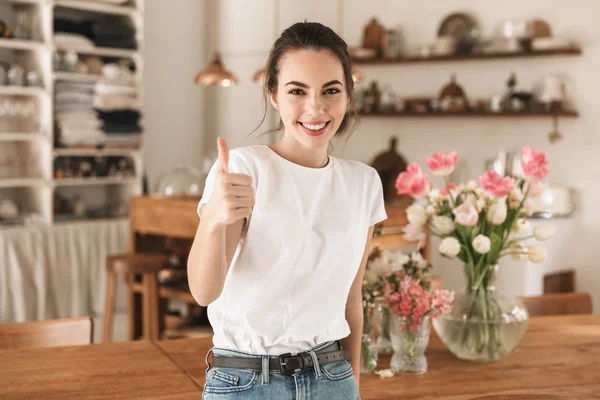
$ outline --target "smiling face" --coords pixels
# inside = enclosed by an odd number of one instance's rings
[[[329,141],[337,131],[345,115],[349,98],[344,79],[344,72],[340,60],[328,50],[303,50],[288,52],[280,61],[277,92],[270,94],[272,104],[278,109],[285,128],[284,136],[287,140],[292,139],[307,148],[316,148],[327,147]]]

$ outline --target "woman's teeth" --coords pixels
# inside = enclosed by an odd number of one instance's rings
[[[328,122],[317,125],[306,124],[301,122],[299,123],[301,124],[308,129],[316,131],[323,129],[326,125],[327,123]]]

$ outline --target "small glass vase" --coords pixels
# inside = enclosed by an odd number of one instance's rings
[[[372,311],[364,313],[364,318],[363,331],[361,343],[361,355],[360,374],[368,374],[373,372],[377,366],[378,358],[378,351],[373,328]]]
[[[524,335],[528,327],[529,315],[523,303],[516,297],[495,290],[495,280],[498,266],[487,266],[487,273],[480,287],[464,289],[456,295],[452,311],[435,319],[433,325],[439,337],[452,353],[460,359],[479,362],[489,362],[501,359],[516,347]]]
[[[378,304],[377,309],[376,325],[378,330],[377,343],[378,354],[386,354],[390,355],[393,354],[393,348],[391,340],[391,313],[387,305],[382,304]]]
[[[421,322],[416,329],[410,329],[407,318],[392,316],[391,321],[391,337],[394,353],[391,360],[391,369],[394,373],[413,374],[419,375],[427,372],[428,364],[424,353],[429,342],[430,332],[430,320],[428,316],[422,318]]]

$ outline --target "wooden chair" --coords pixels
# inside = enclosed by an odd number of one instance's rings
[[[93,322],[90,316],[85,317],[47,320],[43,321],[33,321],[17,323],[8,323],[0,324],[0,349],[30,348],[35,347],[50,347],[67,346],[88,345],[92,343],[93,337]]]
[[[143,335],[145,339],[158,340],[160,335],[159,308],[159,296],[158,273],[161,269],[168,265],[168,256],[160,254],[144,254],[137,253],[108,256],[106,264],[106,293],[103,332],[103,342],[109,342],[112,338],[114,315],[116,280],[116,273],[123,274],[130,287],[134,284],[137,276],[141,276],[142,293]],[[131,309],[134,304],[130,304]]]
[[[520,297],[531,316],[560,315],[575,314],[592,314],[592,300],[589,293],[558,293],[539,296],[525,297]]]

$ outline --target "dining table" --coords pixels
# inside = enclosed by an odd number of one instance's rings
[[[408,399],[485,400],[600,399],[600,314],[584,315],[531,317],[527,331],[520,343],[513,351],[498,361],[484,363],[461,360],[451,354],[433,330],[427,350],[428,371],[421,375],[398,374],[384,379],[377,374],[362,374],[360,378],[361,400]],[[201,399],[205,376],[205,357],[212,345],[212,338],[165,340],[153,342],[145,340],[71,347],[14,349],[0,350],[0,399]],[[389,369],[390,355],[379,356],[378,369]]]

